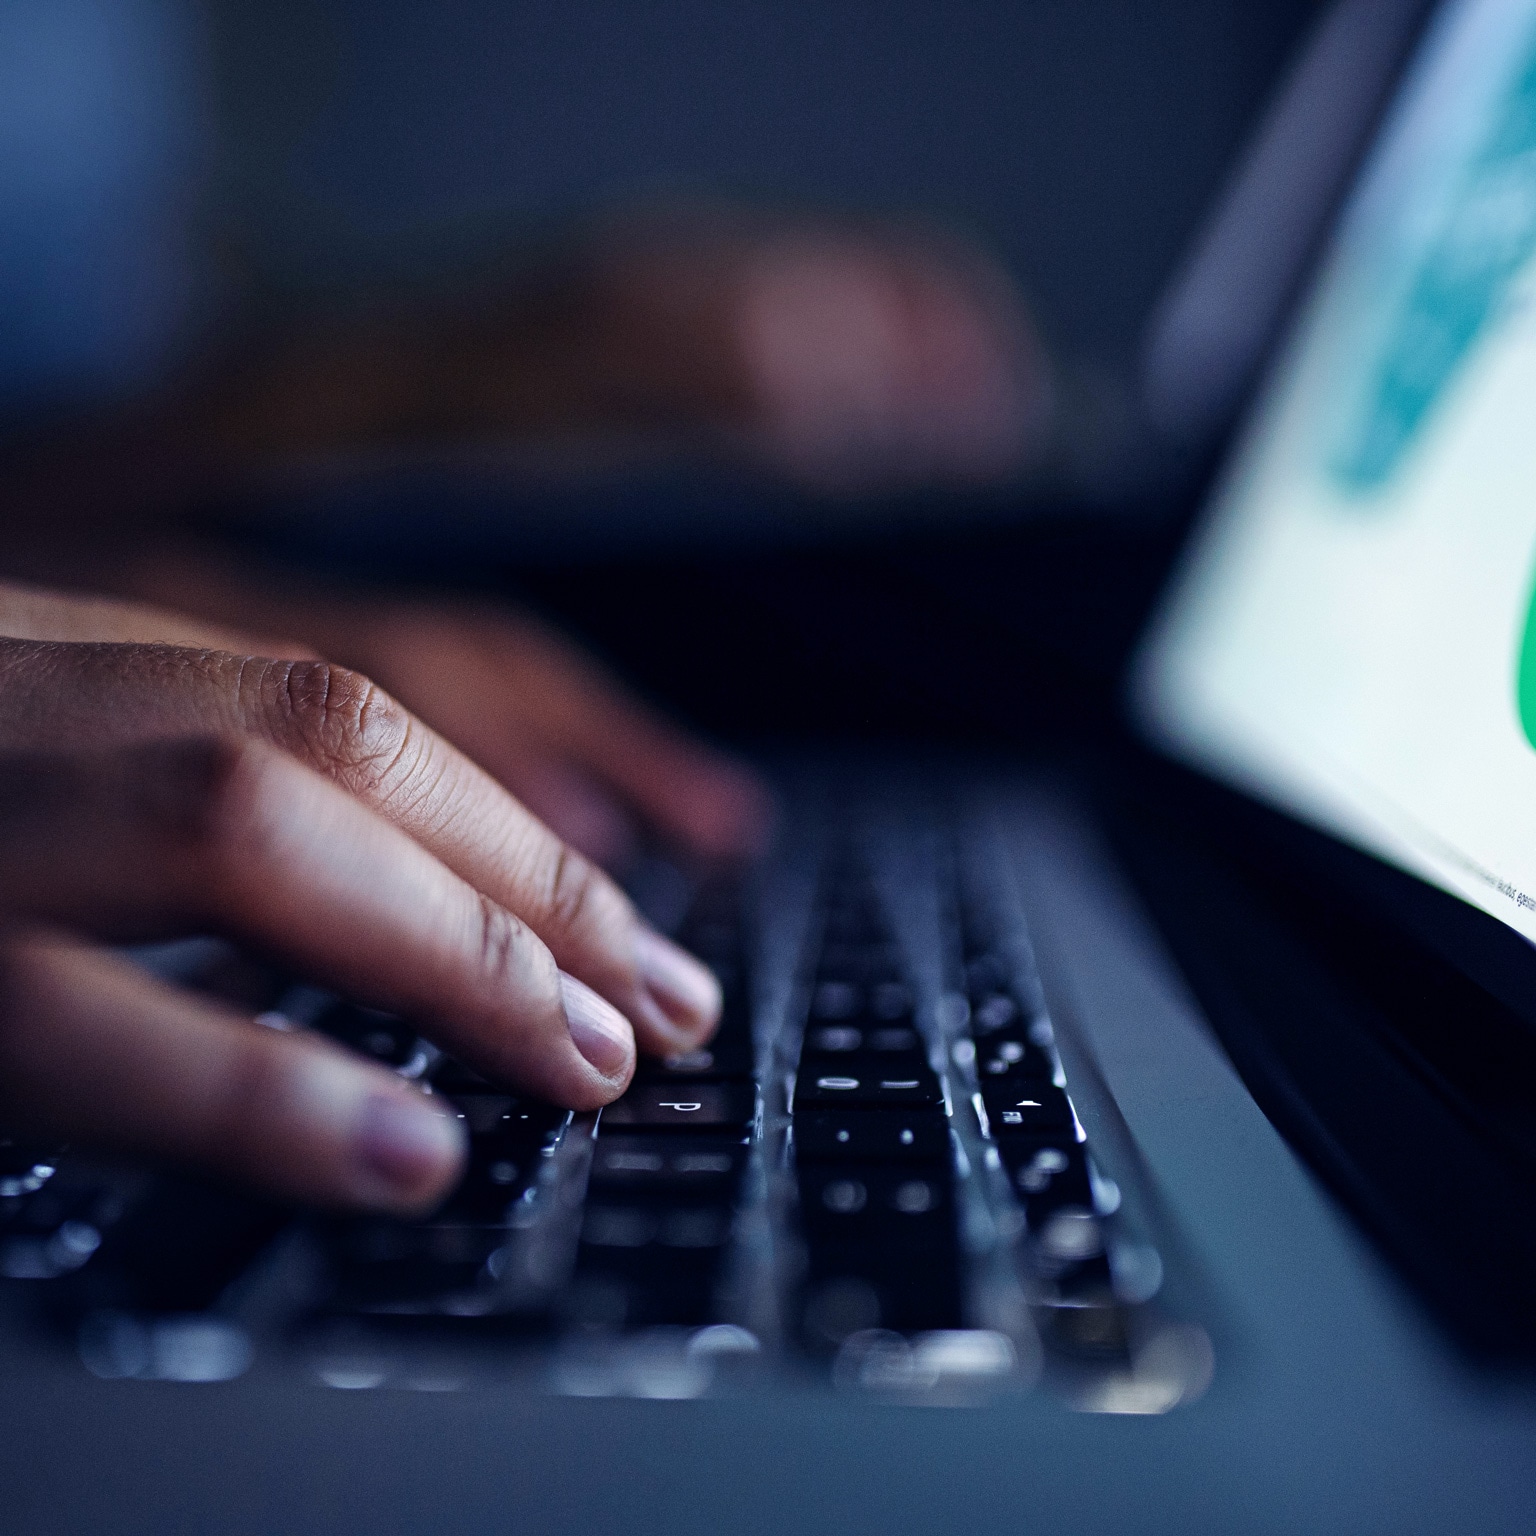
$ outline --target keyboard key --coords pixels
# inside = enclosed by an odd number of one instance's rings
[[[572,1121],[572,1112],[535,1100],[518,1098],[510,1095],[472,1093],[447,1095],[448,1100],[463,1120],[472,1138],[527,1140],[543,1143],[555,1141]]]
[[[989,1036],[1005,1032],[1022,1037],[1029,1023],[1028,1015],[1020,1006],[1016,998],[1006,990],[990,989],[970,992],[971,1029],[980,1049],[983,1041]]]
[[[872,1037],[880,1031],[863,1031],[865,1046],[855,1051],[826,1051],[814,1048],[822,1043],[820,1039],[807,1042],[800,1059],[800,1070],[807,1075],[831,1074],[875,1078],[904,1078],[931,1074],[928,1055],[914,1031],[903,1029],[889,1033],[904,1037],[903,1043],[914,1048],[878,1050],[867,1048]]]
[[[663,1058],[642,1057],[637,1066],[636,1080],[657,1083],[719,1080],[751,1077],[753,1068],[753,1052],[749,1038],[717,1037],[702,1047],[689,1052]]]
[[[1051,1082],[1055,1066],[1048,1054],[1032,1041],[1011,1034],[981,1039],[976,1042],[976,1072],[982,1083],[1002,1081],[1012,1082],[1036,1081]]]
[[[424,1069],[431,1057],[425,1053],[416,1030],[399,1017],[344,1001],[333,1005],[322,1013],[315,1025],[316,1029],[359,1053],[397,1070],[408,1067],[419,1059]]]
[[[939,1110],[907,1112],[873,1109],[824,1110],[814,1109],[797,1112],[793,1121],[794,1152],[798,1162],[893,1161],[903,1163],[936,1163],[948,1165],[951,1154],[948,1120]]]
[[[798,1164],[802,1222],[807,1232],[849,1241],[877,1241],[884,1235],[906,1241],[900,1234],[914,1237],[919,1226],[927,1228],[935,1217],[952,1218],[952,1177],[949,1169],[901,1169],[879,1164],[852,1164],[842,1167],[805,1162]]]
[[[875,942],[853,943],[830,942],[824,945],[817,966],[817,984],[846,984],[861,989],[887,983],[900,983],[903,975],[903,957],[899,946],[886,938]]]
[[[292,1212],[285,1207],[189,1176],[164,1175],[109,1228],[102,1229],[102,1241],[81,1280],[91,1282],[94,1305],[150,1312],[193,1312],[211,1307],[292,1220]]]
[[[443,1057],[429,1074],[433,1086],[439,1091],[449,1094],[487,1092],[496,1092],[502,1086],[455,1059],[450,1057]]]
[[[0,1202],[13,1201],[32,1194],[43,1187],[56,1174],[61,1147],[39,1143],[27,1143],[8,1138],[0,1138]],[[0,1203],[0,1215],[4,1214],[6,1206]]]
[[[579,1248],[576,1272],[560,1303],[566,1321],[591,1330],[638,1329],[662,1326],[695,1327],[716,1321],[716,1295],[722,1272],[723,1246],[678,1246],[661,1243],[662,1224],[652,1222],[650,1239],[636,1247],[583,1240]]]
[[[668,1129],[698,1130],[746,1129],[755,1117],[756,1100],[755,1087],[749,1082],[662,1084],[646,1082],[633,1084],[623,1097],[603,1110],[601,1124],[606,1129]]]
[[[552,1155],[572,1120],[571,1112],[542,1103],[502,1094],[468,1093],[448,1097],[469,1131],[469,1157],[464,1175],[433,1220],[500,1224],[510,1219],[510,1213],[537,1178],[544,1160]]]
[[[1030,1221],[1031,1233],[1036,1250],[1047,1262],[1057,1266],[1077,1266],[1102,1257],[1105,1251],[1101,1226],[1095,1213],[1087,1205],[1063,1205]]]
[[[581,1240],[590,1247],[640,1249],[652,1244],[668,1249],[709,1250],[723,1248],[730,1241],[733,1213],[728,1205],[665,1207],[627,1203],[617,1206],[590,1200],[584,1213]]]
[[[999,1149],[1012,1184],[1025,1206],[1033,1225],[1047,1212],[1063,1205],[1092,1206],[1092,1196],[1083,1147],[1065,1136],[1043,1141],[1028,1137],[1006,1137],[999,1140]]]
[[[970,955],[965,962],[965,978],[967,995],[971,999],[973,1014],[981,1007],[989,996],[1006,992],[1011,968],[1005,956],[995,950],[988,949]]]
[[[520,1146],[477,1146],[472,1142],[469,1160],[463,1177],[436,1215],[435,1220],[501,1225],[508,1221],[513,1208],[520,1202],[535,1180],[542,1164],[544,1148],[531,1141]]]
[[[885,1025],[892,1026],[910,1023],[915,1007],[910,991],[901,980],[882,978],[877,974],[862,982],[850,979],[821,979],[813,989],[809,1013],[814,1024],[856,1021],[867,1027]]]
[[[959,1254],[951,1177],[947,1168],[941,1172],[876,1165],[800,1165],[797,1175],[807,1268],[803,1304],[804,1335],[812,1348],[825,1348],[864,1328],[917,1330],[960,1326]]]
[[[1010,1136],[1035,1135],[1069,1129],[1074,1124],[1070,1106],[1064,1091],[1047,1083],[1022,1085],[990,1083],[983,1081],[982,1094],[992,1134],[1000,1141]]]
[[[621,1194],[631,1199],[700,1200],[730,1204],[746,1166],[749,1144],[745,1137],[725,1137],[610,1134],[605,1131],[596,1141],[590,1177],[591,1198],[610,1199]]]
[[[925,1044],[917,1031],[909,1026],[873,1025],[862,1019],[859,1024],[817,1025],[808,1030],[803,1041],[802,1056],[846,1057],[855,1053],[875,1060],[876,1064],[904,1058],[926,1063],[927,1055]]]
[[[482,1284],[489,1268],[494,1268],[494,1258],[512,1239],[505,1227],[467,1222],[394,1222],[383,1220],[361,1220],[340,1224],[332,1239],[333,1287],[329,1305],[335,1311],[401,1310],[429,1312],[446,1299]]]
[[[797,1073],[793,1101],[794,1110],[850,1105],[879,1108],[922,1107],[937,1108],[944,1102],[938,1078],[925,1066],[904,1076],[877,1069],[874,1073],[862,1071],[857,1075],[845,1070],[826,1072],[804,1067]]]

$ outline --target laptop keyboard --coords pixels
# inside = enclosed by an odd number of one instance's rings
[[[240,998],[271,1028],[320,1030],[451,1103],[469,1135],[466,1174],[440,1208],[421,1221],[304,1215],[187,1178],[98,1163],[65,1150],[0,1141],[0,1285],[104,1376],[210,1380],[240,1373],[261,1355],[302,1364],[333,1386],[464,1385],[512,1374],[560,1391],[676,1396],[781,1380],[949,1402],[1030,1389],[1043,1374],[1080,1406],[1176,1403],[1203,1370],[1189,1324],[1173,1320],[1156,1296],[1162,1263],[1143,1232],[1124,1233],[1120,1186],[1103,1175],[1077,1116],[1023,925],[991,840],[963,820],[935,819],[901,862],[877,836],[822,831],[773,869],[698,879],[673,933],[719,977],[725,1004],[717,1036],[689,1054],[642,1062],[626,1095],[598,1114],[576,1114],[514,1094],[431,1046],[405,1021],[264,972],[214,946],[189,981]]]

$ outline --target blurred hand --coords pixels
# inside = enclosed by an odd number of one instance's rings
[[[264,1030],[213,1004],[167,988],[93,944],[215,932],[246,942],[365,1002],[418,1017],[431,1037],[486,1072],[561,1104],[592,1109],[620,1094],[632,1074],[635,1050],[684,1051],[708,1036],[719,1011],[718,989],[707,971],[641,922],[622,893],[488,777],[366,677],[330,664],[196,646],[195,626],[148,611],[0,591],[0,621],[9,631],[31,627],[53,637],[0,639],[0,1120],[11,1130],[107,1143],[211,1166],[293,1199],[406,1211],[428,1206],[454,1179],[463,1153],[458,1127],[400,1079],[317,1038]],[[97,627],[179,634],[179,645],[91,641]]]
[[[703,208],[610,221],[557,255],[510,294],[489,292],[450,311],[312,328],[199,391],[207,432],[239,461],[376,446],[544,435],[633,434],[699,440],[742,453],[820,491],[858,491],[904,484],[987,481],[1016,472],[1039,450],[1050,412],[1049,368],[1017,291],[1000,266],[968,243],[913,228]]]
[[[296,577],[277,583],[208,556],[169,552],[136,561],[128,577],[135,592],[165,606],[203,614],[243,629],[294,635],[314,651],[365,672],[483,768],[571,845],[609,868],[623,863],[643,826],[703,858],[742,857],[761,850],[771,812],[768,791],[750,771],[671,727],[569,642],[523,615],[486,602],[413,600],[306,585]]]
[[[1019,470],[1039,446],[1049,411],[1049,369],[1020,297],[1001,267],[974,246],[913,229],[810,220],[744,219],[704,213],[614,224],[595,240],[584,261],[589,324],[609,376],[630,381],[638,412],[646,406],[726,432],[775,469],[822,491],[855,491],[903,484],[988,481]]]

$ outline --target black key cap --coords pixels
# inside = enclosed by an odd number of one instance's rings
[[[0,1196],[0,1274],[11,1278],[48,1279],[75,1272],[92,1260],[109,1228],[121,1219],[132,1203],[124,1191],[105,1181],[101,1175],[64,1166],[38,1184],[35,1171],[22,1182],[36,1187],[21,1195]],[[34,1167],[52,1168],[53,1163],[40,1163]]]
[[[948,1172],[894,1168],[876,1165],[808,1166],[799,1169],[802,1229],[806,1240],[807,1274],[804,1320],[807,1342],[823,1348],[860,1329],[878,1327],[911,1330],[958,1327],[961,1319],[958,1245],[952,1186]]]
[[[498,1223],[508,1220],[513,1206],[521,1199],[537,1177],[543,1159],[551,1156],[571,1121],[571,1112],[535,1101],[521,1100],[507,1094],[458,1094],[449,1098],[470,1133],[469,1158],[465,1174],[438,1212],[435,1220]]]
[[[877,1164],[838,1166],[804,1163],[798,1166],[802,1222],[807,1232],[856,1242],[925,1231],[938,1219],[952,1219],[952,1180],[948,1169],[898,1168]],[[902,1262],[920,1262],[920,1256],[909,1252]]]
[[[973,1015],[989,995],[1006,992],[1010,968],[1005,957],[995,950],[984,950],[968,956],[965,963],[966,990],[972,1004]]]
[[[848,984],[860,989],[887,983],[900,983],[903,971],[903,958],[900,948],[888,939],[870,943],[852,943],[830,942],[825,945],[819,957],[816,972],[817,984]]]
[[[802,1110],[792,1119],[796,1162],[890,1161],[904,1163],[932,1163],[948,1165],[951,1155],[948,1120],[941,1112],[931,1110],[910,1112],[857,1108],[842,1110]]]
[[[640,1249],[651,1245],[678,1250],[718,1250],[730,1241],[733,1213],[729,1205],[691,1205],[660,1207],[642,1202],[609,1203],[590,1199],[583,1214],[582,1243],[589,1247]]]
[[[621,1196],[632,1199],[699,1200],[728,1204],[733,1198],[746,1164],[749,1144],[744,1137],[728,1137],[610,1134],[606,1132],[597,1138],[590,1176],[592,1198],[612,1199]]]
[[[828,1072],[803,1067],[797,1072],[793,1105],[796,1111],[808,1108],[828,1108],[845,1105],[858,1105],[872,1108],[937,1107],[943,1104],[942,1092],[937,1077],[924,1065],[921,1070],[898,1076],[883,1069],[872,1073],[862,1071],[857,1075],[842,1068]]]
[[[11,1138],[0,1138],[0,1201],[28,1195],[41,1188],[56,1173],[58,1154],[64,1150],[60,1146],[17,1141]]]
[[[491,1093],[497,1092],[501,1086],[452,1057],[443,1057],[429,1075],[434,1087],[440,1091],[449,1094],[486,1092]]]
[[[986,1037],[1004,1032],[1022,1039],[1030,1021],[1028,1015],[1011,993],[1004,990],[990,988],[970,993],[971,1030],[980,1049]]]
[[[292,1212],[285,1207],[188,1176],[162,1175],[145,1198],[104,1234],[99,1250],[79,1279],[90,1293],[91,1304],[140,1311],[189,1312],[209,1308],[292,1220]]]
[[[584,1241],[579,1247],[576,1274],[561,1301],[569,1322],[606,1329],[670,1326],[695,1327],[715,1320],[715,1294],[721,1272],[722,1247],[676,1247],[648,1239],[640,1246]],[[597,1237],[627,1235],[620,1224],[604,1232],[600,1221],[594,1224]]]
[[[333,1237],[334,1291],[330,1306],[335,1310],[407,1309],[430,1310],[434,1302],[474,1287],[483,1277],[488,1262],[512,1237],[505,1227],[462,1222],[411,1223],[380,1221],[359,1221],[343,1225]]]
[[[867,1027],[910,1025],[914,1008],[911,992],[900,980],[873,978],[863,983],[850,979],[827,979],[824,975],[813,988],[809,1012],[812,1024],[858,1023]]]
[[[807,1052],[802,1053],[797,1071],[800,1078],[808,1082],[826,1077],[858,1079],[862,1084],[879,1083],[925,1082],[933,1078],[926,1053],[913,1051],[880,1053],[869,1051],[850,1053]]]
[[[976,1041],[976,1071],[982,1083],[1002,1081],[1041,1081],[1049,1083],[1053,1077],[1054,1066],[1049,1055],[1036,1044],[1011,1033]]]
[[[509,1221],[512,1210],[530,1188],[540,1169],[545,1148],[531,1141],[516,1145],[477,1145],[472,1141],[469,1159],[464,1176],[437,1213],[433,1220],[495,1225]]]
[[[982,1093],[992,1134],[1000,1140],[1010,1136],[1055,1132],[1071,1128],[1073,1120],[1069,1103],[1063,1091],[1047,1083],[984,1083]]]
[[[755,1117],[755,1086],[749,1082],[663,1084],[646,1082],[633,1084],[623,1097],[603,1110],[601,1124],[606,1129],[724,1130],[748,1128]]]
[[[423,1067],[428,1062],[415,1029],[399,1017],[346,1002],[340,1002],[327,1009],[316,1022],[315,1028],[362,1054],[395,1069],[407,1067],[419,1058]]]
[[[856,1022],[829,1025],[816,1023],[806,1031],[803,1044],[803,1054],[838,1056],[859,1053],[879,1057],[914,1056],[926,1059],[924,1043],[918,1032],[909,1025],[874,1022],[861,1018]]]
[[[454,1107],[473,1139],[488,1142],[530,1142],[547,1145],[557,1141],[572,1119],[571,1112],[539,1101],[520,1099],[510,1095],[473,1093],[447,1095],[448,1102]]]
[[[1081,1145],[1067,1137],[1040,1140],[1030,1137],[1007,1137],[1000,1139],[999,1148],[1005,1166],[1034,1226],[1044,1213],[1064,1205],[1091,1207],[1092,1198],[1084,1151]]]
[[[671,1083],[751,1077],[753,1067],[751,1041],[739,1036],[715,1037],[700,1049],[664,1058],[640,1058],[635,1079],[646,1082]]]

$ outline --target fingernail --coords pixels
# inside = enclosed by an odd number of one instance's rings
[[[572,1040],[585,1059],[604,1076],[616,1077],[627,1068],[634,1054],[634,1034],[629,1023],[621,1013],[588,986],[562,971],[559,977],[562,1000]]]
[[[636,931],[634,949],[638,970],[651,996],[672,1023],[691,1032],[713,1023],[719,1017],[722,1001],[720,986],[712,972],[700,962],[654,930],[640,926]]]
[[[374,1092],[363,1103],[353,1132],[355,1154],[372,1183],[382,1181],[396,1198],[413,1203],[433,1193],[463,1156],[464,1133],[456,1121],[411,1091],[395,1093]]]

